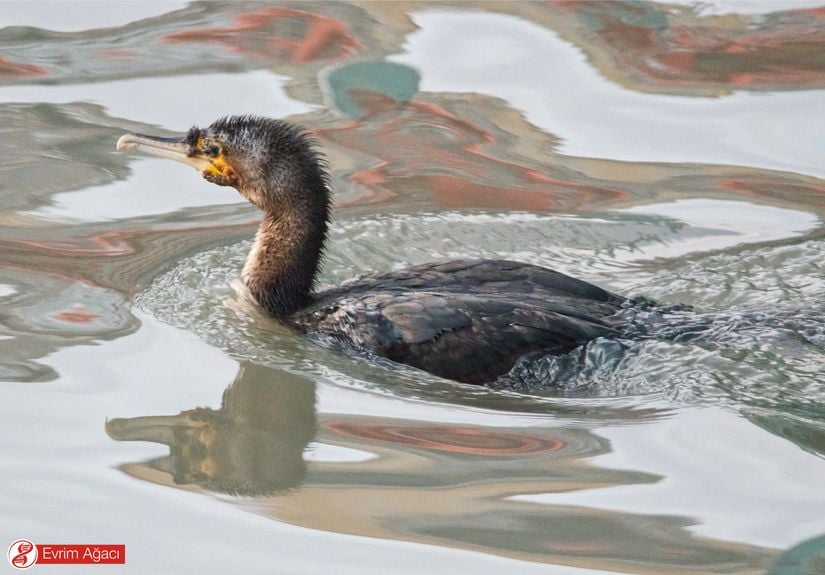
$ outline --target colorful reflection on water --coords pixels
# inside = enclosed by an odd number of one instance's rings
[[[270,572],[275,564],[287,571],[627,573],[817,573],[823,560],[825,449],[824,248],[823,95],[825,88],[825,6],[820,2],[469,2],[271,3],[7,3],[0,18],[0,426],[4,438],[0,530],[11,540],[126,543],[132,572]],[[719,339],[645,344],[616,356],[608,345],[587,348],[564,393],[522,386],[521,393],[464,387],[417,372],[357,361],[317,347],[257,313],[233,289],[258,216],[236,193],[211,187],[186,168],[114,153],[114,141],[125,131],[183,130],[229,113],[258,113],[300,121],[312,131],[329,157],[335,192],[335,222],[321,282],[332,285],[358,273],[450,257],[503,257],[543,264],[628,294],[687,304],[725,320],[702,325]],[[541,367],[564,375],[563,364]]]

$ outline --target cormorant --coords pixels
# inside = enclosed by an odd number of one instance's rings
[[[302,128],[280,120],[254,116],[236,116],[219,119],[204,130],[193,126],[182,138],[162,138],[130,133],[119,138],[116,149],[140,151],[191,165],[213,184],[234,187],[264,215],[241,275],[254,299],[272,315],[303,333],[326,335],[344,344],[457,381],[476,384],[490,383],[509,371],[518,359],[528,354],[562,355],[597,337],[617,334],[608,318],[620,309],[625,299],[596,286],[549,269],[515,261],[472,259],[418,265],[387,273],[375,273],[352,279],[337,287],[319,292],[313,290],[330,219],[331,198],[326,164],[315,143]]]

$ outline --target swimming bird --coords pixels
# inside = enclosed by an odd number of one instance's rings
[[[417,265],[396,271],[363,275],[328,290],[314,290],[331,216],[331,189],[326,164],[317,145],[304,129],[285,121],[255,116],[233,116],[219,119],[206,128],[193,127],[181,137],[164,138],[132,133],[121,136],[116,150],[138,151],[194,166],[209,183],[233,187],[262,212],[262,219],[241,275],[252,297],[270,314],[301,333],[319,336],[352,350],[372,354],[462,383],[489,384],[508,372],[519,359],[530,354],[562,355],[595,338],[617,334],[610,317],[620,310],[625,299],[596,286],[543,267],[507,260],[467,259]]]

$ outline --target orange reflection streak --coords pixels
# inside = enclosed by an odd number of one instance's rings
[[[133,234],[125,232],[107,232],[105,233],[83,238],[84,246],[74,242],[56,241],[12,240],[8,242],[39,250],[72,254],[105,255],[111,256],[124,255],[135,253],[135,248],[128,241]]]
[[[589,38],[581,36],[577,43],[589,52],[604,52],[617,65],[608,73],[621,76],[631,83],[639,80],[648,87],[663,88],[695,88],[705,86],[750,87],[760,89],[795,89],[820,86],[825,83],[825,28],[822,24],[825,14],[822,8],[782,11],[757,16],[738,14],[723,16],[697,14],[690,10],[648,3],[604,2],[569,0],[549,4],[563,13],[575,15],[579,26],[590,30]]]
[[[493,457],[507,457],[562,449],[566,444],[561,440],[507,432],[496,432],[488,429],[459,427],[435,427],[405,426],[349,422],[329,422],[323,427],[344,436],[383,442],[393,444],[410,445],[420,448],[433,450]]]
[[[162,262],[174,261],[189,250],[233,238],[246,237],[257,224],[257,220],[249,224],[232,224],[221,226],[198,226],[174,231],[164,230],[146,230],[102,233],[91,237],[60,241],[42,241],[6,239],[0,241],[0,268],[21,270],[85,283],[89,285],[110,288],[126,293],[131,293],[140,288],[140,277],[149,270],[162,266]]]
[[[100,317],[87,309],[78,307],[67,311],[60,312],[52,316],[53,318],[63,322],[79,324],[89,324],[95,321]]]
[[[15,63],[4,57],[0,56],[0,74],[3,75],[17,76],[36,75],[45,75],[49,74],[49,70],[44,67],[35,65]]]
[[[272,48],[278,55],[294,62],[307,62],[317,60],[336,60],[346,57],[362,46],[351,33],[349,27],[346,23],[325,16],[291,8],[269,7],[236,16],[234,24],[228,27],[185,31],[165,35],[162,39],[168,42],[206,42],[222,44],[235,52],[269,58],[273,57]],[[284,22],[288,24],[301,23],[304,27],[303,36],[297,39],[272,29],[273,24]],[[254,36],[258,34],[273,36],[262,45],[256,47]]]
[[[735,192],[742,195],[780,198],[785,199],[791,199],[811,205],[821,204],[825,195],[825,187],[807,184],[787,182],[778,179],[753,177],[754,178],[724,178],[719,181],[719,187],[726,190]]]
[[[398,103],[390,110],[383,104],[379,111],[361,121],[331,128],[322,128],[314,131],[319,140],[332,142],[344,148],[368,154],[375,159],[369,168],[355,171],[348,176],[350,181],[367,189],[367,197],[352,201],[359,203],[373,203],[408,194],[427,193],[438,206],[446,208],[500,208],[538,210],[565,209],[625,199],[628,195],[624,190],[571,181],[555,175],[555,167],[530,165],[517,158],[509,159],[494,156],[488,149],[500,144],[496,135],[436,104],[423,102]]]
[[[130,49],[107,49],[105,50],[100,50],[96,53],[101,57],[109,59],[120,59],[127,60],[136,59],[140,57],[139,53]]]

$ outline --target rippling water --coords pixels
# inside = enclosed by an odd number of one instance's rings
[[[825,5],[818,1],[749,2],[369,3],[7,3],[0,16],[0,426],[1,534],[42,543],[123,542],[128,564],[92,570],[145,572],[546,573],[825,573],[825,268],[825,183],[822,179]],[[114,153],[114,141],[125,131],[160,133],[208,123],[222,114],[252,112],[293,119],[310,128],[330,158],[336,215],[319,283],[330,286],[361,273],[448,258],[493,256],[544,265],[665,307],[638,304],[623,311],[636,327],[615,340],[597,340],[565,357],[524,361],[494,389],[455,384],[409,368],[347,357],[293,334],[251,306],[237,280],[259,215],[233,191],[208,185],[188,168]],[[87,573],[81,566],[61,566],[61,573]]]

